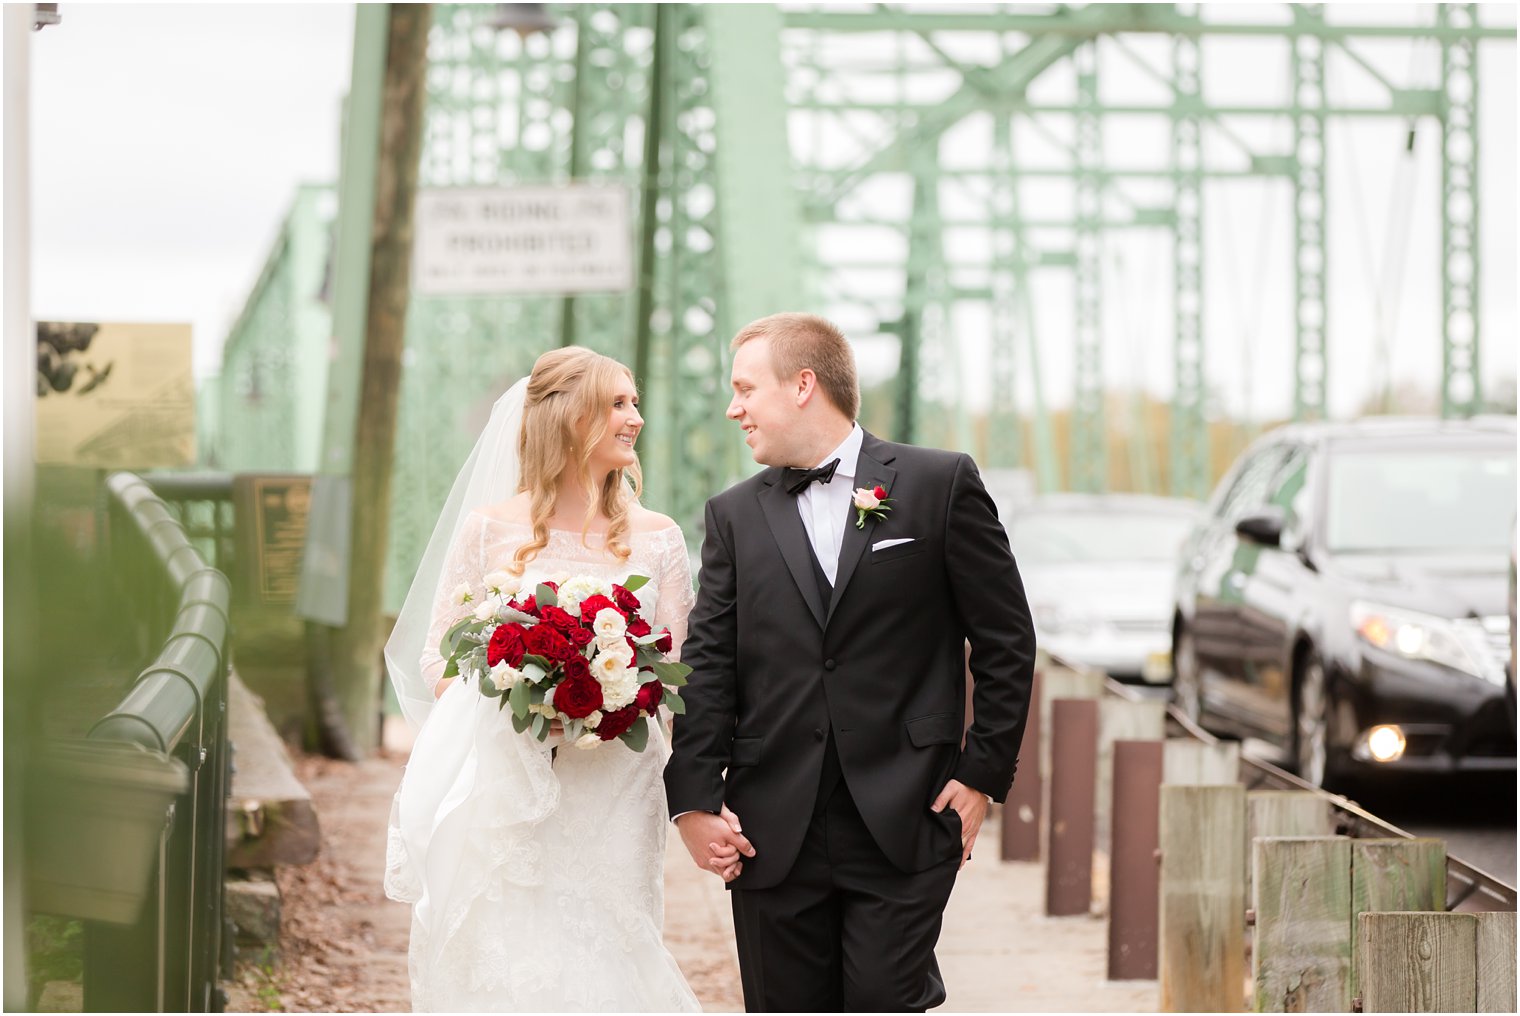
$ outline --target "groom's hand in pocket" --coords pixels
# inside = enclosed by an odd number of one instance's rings
[[[985,794],[953,779],[947,783],[931,806],[933,812],[939,813],[947,806],[954,809],[960,819],[961,825],[962,855],[961,868],[971,858],[972,850],[988,807],[989,799]]]
[[[742,858],[755,856],[755,850],[743,833],[738,818],[724,805],[721,816],[699,811],[682,814],[675,822],[689,853],[699,868],[719,875],[725,882],[732,881],[742,870]]]

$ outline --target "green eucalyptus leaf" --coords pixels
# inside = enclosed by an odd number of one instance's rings
[[[519,682],[512,687],[509,696],[509,702],[515,716],[527,716],[529,703],[528,686],[525,682]]]
[[[558,600],[556,592],[548,586],[544,584],[539,584],[536,588],[534,596],[537,604],[540,608],[548,606],[558,606]]]
[[[678,687],[688,684],[686,678],[692,671],[691,666],[681,663],[657,662],[652,664],[652,669],[661,682],[667,685]]]
[[[530,723],[529,719],[525,716],[520,717],[514,714],[512,717],[512,723],[514,730],[518,733],[524,733],[528,728]]]
[[[621,585],[630,592],[634,592],[641,588],[650,581],[647,576],[637,575],[630,575]]]
[[[532,734],[541,741],[546,740],[548,722],[542,714],[536,713],[532,715]]]
[[[673,690],[667,689],[661,703],[666,707],[670,709],[673,714],[682,715],[686,714],[686,705],[683,699]]]
[[[642,752],[647,745],[649,734],[648,722],[647,718],[641,717],[620,738],[630,749],[636,752]]]

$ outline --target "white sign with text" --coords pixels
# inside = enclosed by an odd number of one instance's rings
[[[629,194],[624,187],[576,184],[561,186],[423,189],[417,195],[412,286],[417,295],[563,294],[630,290],[634,284]]]

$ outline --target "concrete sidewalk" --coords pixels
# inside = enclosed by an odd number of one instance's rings
[[[308,757],[296,759],[296,770],[312,794],[321,821],[322,853],[310,866],[282,869],[278,880],[285,897],[279,966],[243,963],[229,1009],[304,1011],[405,1011],[407,1007],[406,941],[409,933],[409,907],[384,899],[381,884],[389,803],[402,771],[400,754],[353,765]],[[962,870],[948,909],[937,955],[950,993],[943,1011],[1155,1011],[1158,995],[1156,982],[1105,983],[1106,922],[1088,917],[1044,918],[1044,877],[1040,864],[1000,863],[995,815],[977,846],[978,859]],[[666,861],[666,942],[708,1011],[741,1011],[742,1003],[729,902],[721,881],[694,868],[676,835],[670,836]]]

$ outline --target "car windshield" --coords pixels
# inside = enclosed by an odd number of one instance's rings
[[[1328,469],[1326,549],[1341,553],[1440,550],[1508,550],[1511,524],[1516,508],[1516,466],[1514,448],[1447,447],[1384,451],[1344,451],[1332,455]]]
[[[1016,557],[1020,564],[1048,564],[1098,562],[1161,562],[1172,561],[1194,522],[1192,517],[1184,514],[1071,511],[1027,513],[1016,520],[1010,534]]]

